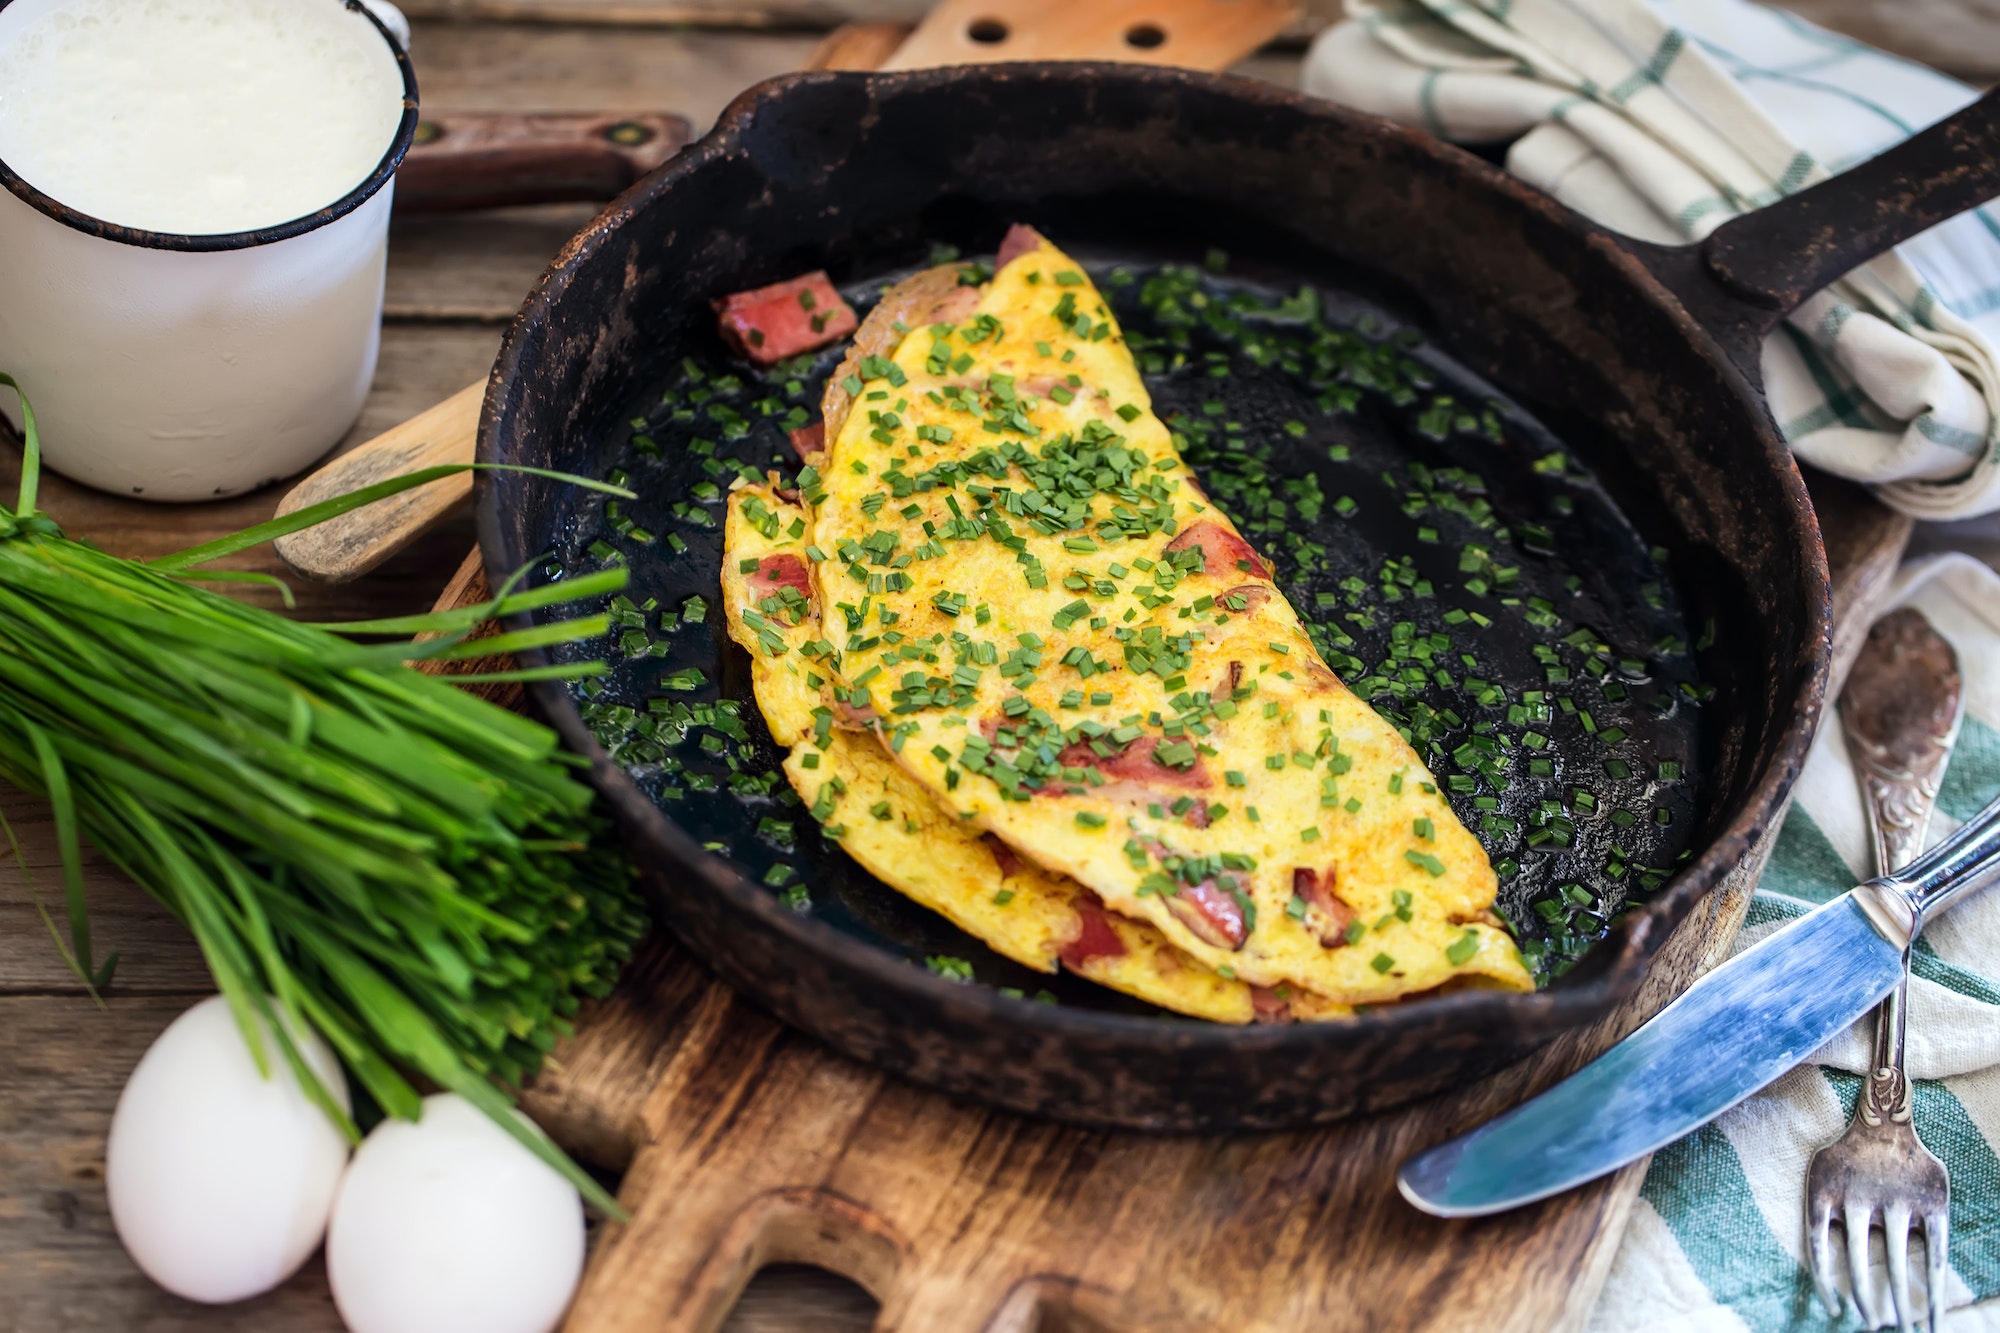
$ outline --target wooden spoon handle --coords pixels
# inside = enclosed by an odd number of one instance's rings
[[[674,154],[690,140],[691,124],[681,116],[662,113],[577,113],[567,114],[457,113],[426,117],[418,126],[416,142],[397,172],[395,206],[399,212],[441,212],[538,203],[610,201]]]
[[[273,546],[289,568],[307,580],[342,583],[366,574],[469,501],[473,475],[468,471],[380,500],[276,541]],[[311,474],[282,500],[277,511],[280,516],[377,482],[432,466],[474,462],[477,430],[486,383],[483,379],[404,423],[356,447]]]

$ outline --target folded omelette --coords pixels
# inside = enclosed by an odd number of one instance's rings
[[[1113,316],[1081,267],[1024,227],[1012,233],[990,282],[951,266],[921,274],[891,291],[863,325],[825,397],[824,448],[800,474],[798,499],[753,486],[731,497],[724,590],[732,633],[752,651],[757,695],[800,793],[870,872],[1031,967],[1056,963],[1183,1012],[1240,1022],[1262,1009],[1320,1017],[1453,985],[1532,988],[1512,941],[1490,911],[1497,885],[1489,861],[1409,744],[1325,667],[1260,557],[1202,491],[1158,418]]]
[[[1227,1023],[1344,1017],[1352,1010],[1301,992],[1258,989],[1218,974],[1175,948],[1150,924],[1109,914],[1090,890],[1024,860],[1003,842],[959,819],[901,770],[865,724],[838,721],[824,702],[828,684],[814,658],[822,657],[819,610],[809,594],[805,511],[773,486],[738,484],[732,495],[725,528],[724,607],[731,633],[751,655],[754,695],[777,743],[788,748],[786,774],[814,814],[858,863],[879,879],[1017,962],[1046,973],[1062,968],[1176,1012]]]

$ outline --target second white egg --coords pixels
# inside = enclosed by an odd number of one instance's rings
[[[576,1189],[472,1105],[453,1094],[427,1097],[419,1122],[387,1121],[376,1128],[357,1151],[341,1184],[327,1238],[327,1272],[338,1309],[352,1333],[546,1333],[557,1326],[581,1275],[585,1248],[584,1210]]]

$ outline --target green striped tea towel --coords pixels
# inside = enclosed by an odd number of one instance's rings
[[[1831,1326],[1803,1266],[1805,1170],[1812,1151],[1840,1135],[1853,1111],[1868,1052],[1865,1022],[1837,1039],[1803,1068],[1655,1158],[1590,1327],[1590,1333],[1706,1333],[1825,1329]],[[1953,1330],[2000,1329],[2000,965],[2000,890],[1965,902],[1933,924],[1917,945],[1908,1024],[1908,1068],[1916,1082],[1915,1121],[1926,1144],[1946,1162],[1952,1178],[1947,1326]],[[1935,841],[2000,793],[2000,574],[1966,555],[1950,554],[1915,561],[1901,571],[1895,601],[1916,606],[1953,642],[1967,678],[1967,714],[1930,832]],[[1748,945],[1872,873],[1861,799],[1838,725],[1827,725],[1816,740],[1737,948]],[[1884,1281],[1878,1249],[1876,1283]],[[1912,1279],[1921,1286],[1921,1258]]]
[[[1510,170],[1614,230],[1665,243],[1700,238],[1728,219],[1858,162],[1973,99],[1973,91],[1958,82],[1745,0],[1348,0],[1350,18],[1319,35],[1305,64],[1304,89],[1463,141],[1515,140],[1506,159]],[[1764,374],[1774,416],[1800,456],[1825,469],[1875,485],[1887,503],[1925,519],[1957,518],[2000,510],[2000,456],[1995,455],[2000,386],[2000,210],[1990,207],[1954,220],[1864,267],[1807,303],[1765,347]]]

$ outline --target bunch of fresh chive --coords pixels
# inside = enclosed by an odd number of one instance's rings
[[[617,1211],[603,1190],[512,1111],[510,1090],[536,1068],[584,997],[604,994],[645,925],[629,866],[552,732],[404,664],[412,656],[483,655],[605,631],[602,616],[462,644],[463,631],[486,616],[615,591],[622,569],[439,616],[331,627],[302,624],[191,585],[192,567],[416,483],[407,477],[151,565],[114,557],[68,538],[34,507],[39,455],[34,420],[26,405],[22,495],[12,512],[0,507],[0,777],[52,802],[71,927],[65,957],[94,990],[110,977],[92,961],[79,849],[86,838],[187,925],[240,1022],[281,1017],[321,1035],[387,1115],[416,1117],[422,1081],[462,1094],[576,1183],[594,1204]],[[279,1022],[269,1025],[302,1085],[351,1136],[356,1128],[320,1085]],[[357,643],[349,636],[440,634],[426,643]]]

